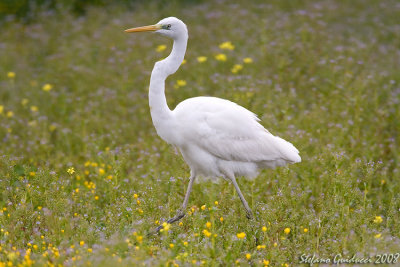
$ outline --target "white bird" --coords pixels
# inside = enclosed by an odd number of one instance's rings
[[[184,217],[193,183],[198,176],[217,178],[222,177],[232,182],[246,210],[248,219],[253,217],[252,212],[236,181],[236,176],[255,177],[260,169],[271,168],[301,161],[298,150],[290,143],[272,134],[261,125],[256,115],[243,107],[225,99],[201,96],[188,99],[178,104],[174,110],[169,109],[165,95],[165,81],[168,76],[175,73],[182,63],[186,50],[188,38],[187,26],[180,20],[174,17],[167,17],[154,25],[132,28],[124,31],[129,33],[151,31],[170,38],[174,41],[172,51],[168,57],[160,61],[156,62],[151,75],[149,91],[149,104],[153,123],[158,134],[162,139],[178,148],[191,171],[188,188],[181,208],[175,217],[169,219],[167,223],[172,223]]]

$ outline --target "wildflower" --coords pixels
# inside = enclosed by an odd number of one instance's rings
[[[143,239],[143,236],[139,235],[138,236],[137,234],[136,239],[139,243],[142,243]]]
[[[184,242],[183,243],[184,246],[188,246],[188,242],[186,241]]]
[[[103,168],[99,168],[98,171],[100,175],[104,175],[105,171]]]
[[[92,251],[92,248],[88,248],[87,251],[90,253],[92,253],[93,249]]]
[[[265,226],[263,226],[262,229],[263,232],[266,232],[267,231],[267,227]]]
[[[246,237],[246,234],[243,232],[237,234],[237,238],[242,239]]]
[[[61,229],[61,233],[64,233],[66,231],[63,229]]]
[[[268,266],[270,262],[269,261],[264,259],[263,262],[264,266]]]
[[[132,196],[136,199],[138,198],[138,195],[136,193]]]
[[[253,59],[249,57],[247,57],[243,59],[243,61],[245,64],[249,64],[253,62]]]
[[[257,248],[259,250],[267,248],[266,247],[266,245],[258,245]]]
[[[206,209],[206,205],[202,205],[201,207],[201,211],[202,209],[203,211]]]
[[[221,223],[225,220],[224,219],[223,217],[220,217],[220,221]]]
[[[53,123],[49,126],[49,129],[52,133],[55,129],[56,131],[57,126]]]
[[[38,107],[36,106],[31,106],[30,108],[32,112],[37,112],[38,111]]]
[[[284,231],[285,234],[289,234],[291,231],[291,229],[289,228],[285,228]]]
[[[164,231],[168,231],[170,227],[170,224],[169,224],[165,222],[161,225],[163,225],[163,229]]]
[[[183,226],[183,222],[179,222],[179,226]]]
[[[234,50],[235,46],[229,41],[225,42],[224,42],[219,45],[219,48],[225,50]]]
[[[136,203],[137,201],[137,205],[141,205],[139,204],[141,203],[139,199],[137,199]]]
[[[15,78],[16,75],[15,72],[10,71],[10,72],[7,73],[7,77],[11,79]]]
[[[170,244],[169,245],[169,246],[171,249],[174,248],[174,244],[172,243]]]
[[[210,229],[211,227],[211,222],[207,222],[206,225],[206,227]]]
[[[304,230],[304,233],[306,233],[308,232],[308,228],[304,228],[303,232]]]
[[[227,56],[224,54],[220,53],[220,54],[215,55],[215,59],[218,61],[226,61],[227,60]]]
[[[205,229],[202,231],[203,233],[206,237],[210,237],[211,235],[211,233],[207,230]]]
[[[236,73],[243,69],[243,65],[239,64],[235,64],[232,68],[231,71],[232,73]]]
[[[37,207],[38,210],[42,210],[42,207],[40,206]]]
[[[166,45],[158,45],[156,49],[157,52],[161,52],[165,50],[167,47]]]
[[[80,241],[79,245],[80,243],[80,246],[84,246],[85,242],[84,241]]]
[[[12,111],[8,111],[6,114],[7,117],[10,118],[14,116],[14,113]]]
[[[383,223],[382,222],[383,220],[381,216],[375,216],[375,218],[373,222],[377,224]]]
[[[197,56],[197,61],[200,63],[206,62],[207,61],[207,57],[203,56],[199,56],[198,58]]]
[[[0,114],[2,114],[4,110],[4,106],[2,105],[0,105]]]
[[[184,80],[177,80],[175,86],[174,84],[174,88],[178,88],[181,87],[186,86],[187,82]]]
[[[29,101],[29,100],[25,98],[24,97],[21,101],[21,103],[24,107]]]
[[[108,180],[112,180],[113,176],[112,175],[108,175],[107,178]]]
[[[51,90],[52,90],[53,86],[50,84],[47,83],[43,85],[42,90],[47,92]]]
[[[70,167],[69,169],[68,167],[67,174],[68,172],[71,176],[74,172],[75,173],[74,167]]]
[[[213,203],[217,206],[219,203],[220,202],[216,201]]]
[[[37,174],[36,173],[32,171],[33,172],[29,172],[29,176],[33,177]]]
[[[95,198],[95,200],[99,200],[99,196],[96,195]]]
[[[377,234],[373,237],[375,237],[377,239],[381,238],[381,233]]]
[[[247,253],[246,255],[246,259],[249,260],[251,259],[251,254]]]
[[[278,245],[275,241],[273,245],[274,247],[278,247],[276,246]]]

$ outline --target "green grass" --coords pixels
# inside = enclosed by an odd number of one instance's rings
[[[78,17],[65,13],[43,12],[31,25],[12,21],[3,22],[0,44],[0,190],[0,266],[24,264],[125,266],[142,265],[262,265],[264,259],[276,266],[298,264],[302,254],[332,259],[338,253],[349,259],[354,254],[374,260],[378,253],[400,253],[399,139],[400,59],[399,4],[395,1],[277,1],[233,4],[228,1],[198,4],[141,5],[129,11],[121,7],[90,8],[85,16]],[[122,33],[125,28],[150,24],[171,15],[181,18],[188,25],[190,37],[185,65],[166,81],[166,95],[171,108],[184,99],[200,95],[211,95],[232,100],[258,114],[264,126],[273,133],[293,143],[300,151],[302,162],[285,168],[264,171],[253,181],[239,179],[240,186],[255,214],[255,220],[249,221],[232,184],[225,181],[195,184],[189,203],[188,215],[178,224],[172,224],[167,232],[147,238],[146,233],[173,215],[180,206],[188,183],[189,169],[177,152],[158,137],[151,122],[147,100],[149,78],[154,62],[168,55],[172,41],[152,34],[130,35]],[[235,50],[221,50],[218,45],[227,40],[233,43]],[[220,52],[226,54],[227,62],[218,61],[213,57]],[[235,63],[244,67],[237,74],[230,72]],[[186,86],[174,88],[177,80],[186,80]],[[157,53],[157,45],[166,44],[168,49]],[[198,63],[198,56],[207,56],[207,62]],[[242,62],[246,56],[254,60],[250,65]],[[41,88],[46,84],[53,85],[49,92]],[[247,235],[243,240],[236,237],[241,231]],[[72,167],[76,170],[72,175],[66,171]],[[212,234],[208,237],[203,233],[205,229]],[[283,231],[290,227],[289,235]]]

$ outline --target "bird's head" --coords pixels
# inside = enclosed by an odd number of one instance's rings
[[[178,39],[182,38],[186,38],[188,37],[188,33],[186,25],[180,20],[177,18],[173,17],[169,17],[161,20],[156,24],[152,25],[133,28],[125,30],[125,32],[130,33],[150,31],[166,36],[175,40]]]

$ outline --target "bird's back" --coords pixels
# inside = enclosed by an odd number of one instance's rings
[[[259,168],[269,168],[302,161],[297,150],[291,143],[273,135],[257,122],[260,121],[255,114],[240,106],[230,101],[213,97],[196,97],[185,100],[178,105],[173,112],[175,118],[179,129],[179,139],[181,143],[176,145],[181,147],[194,146],[198,149],[208,153],[216,159],[225,162],[234,162],[253,163]]]

